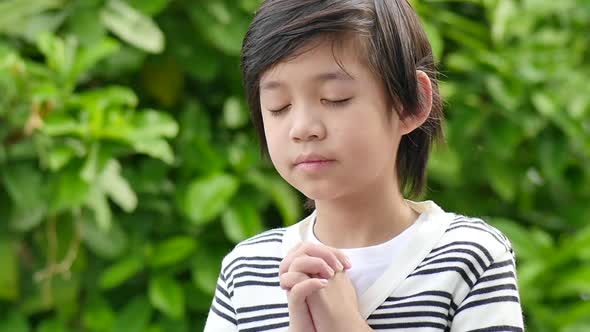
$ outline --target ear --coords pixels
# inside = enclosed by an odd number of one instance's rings
[[[427,119],[431,111],[432,103],[432,85],[430,79],[427,74],[420,70],[416,70],[416,77],[418,85],[418,108],[414,114],[404,114],[404,115],[399,123],[401,135],[405,135],[410,133],[414,130],[422,125]]]

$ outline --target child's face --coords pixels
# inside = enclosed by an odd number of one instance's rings
[[[357,59],[352,44],[333,49],[331,43],[323,42],[318,46],[292,59],[278,64],[262,76],[260,87],[261,110],[270,157],[276,169],[285,180],[308,197],[315,200],[329,200],[368,190],[376,186],[397,184],[395,166],[397,150],[401,137],[400,121],[397,113],[390,108],[383,84]],[[334,58],[333,50],[343,66],[351,77],[341,70]],[[307,157],[310,163],[298,163],[299,159]],[[312,162],[318,160],[329,160],[324,162]],[[282,110],[276,113],[271,111]]]

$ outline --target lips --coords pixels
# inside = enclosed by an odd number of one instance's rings
[[[325,162],[334,161],[334,160],[324,156],[320,154],[310,153],[312,154],[303,154],[298,156],[294,162],[295,166],[302,164],[308,164],[321,163]]]

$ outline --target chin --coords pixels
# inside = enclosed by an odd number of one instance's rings
[[[343,190],[338,190],[335,188],[330,188],[326,186],[308,186],[304,188],[300,186],[301,187],[295,187],[296,189],[306,196],[306,197],[315,201],[327,201],[335,199],[341,196]]]

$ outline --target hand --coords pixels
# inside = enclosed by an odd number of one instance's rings
[[[371,331],[371,330],[359,312],[356,292],[351,282],[345,272],[337,272],[333,278],[328,281],[328,285],[317,291],[311,294],[307,298],[307,303],[312,316],[312,320],[317,331],[321,332],[336,331],[342,332],[351,331],[357,332],[362,331]]]
[[[309,331],[314,332],[316,331],[306,300],[308,296],[327,286],[328,282],[327,279],[332,278],[336,272],[342,271],[346,268],[350,268],[350,263],[344,254],[338,250],[325,246],[312,244],[308,242],[304,242],[291,250],[281,263],[279,269],[280,284],[283,289],[287,290],[290,321],[289,332]]]

